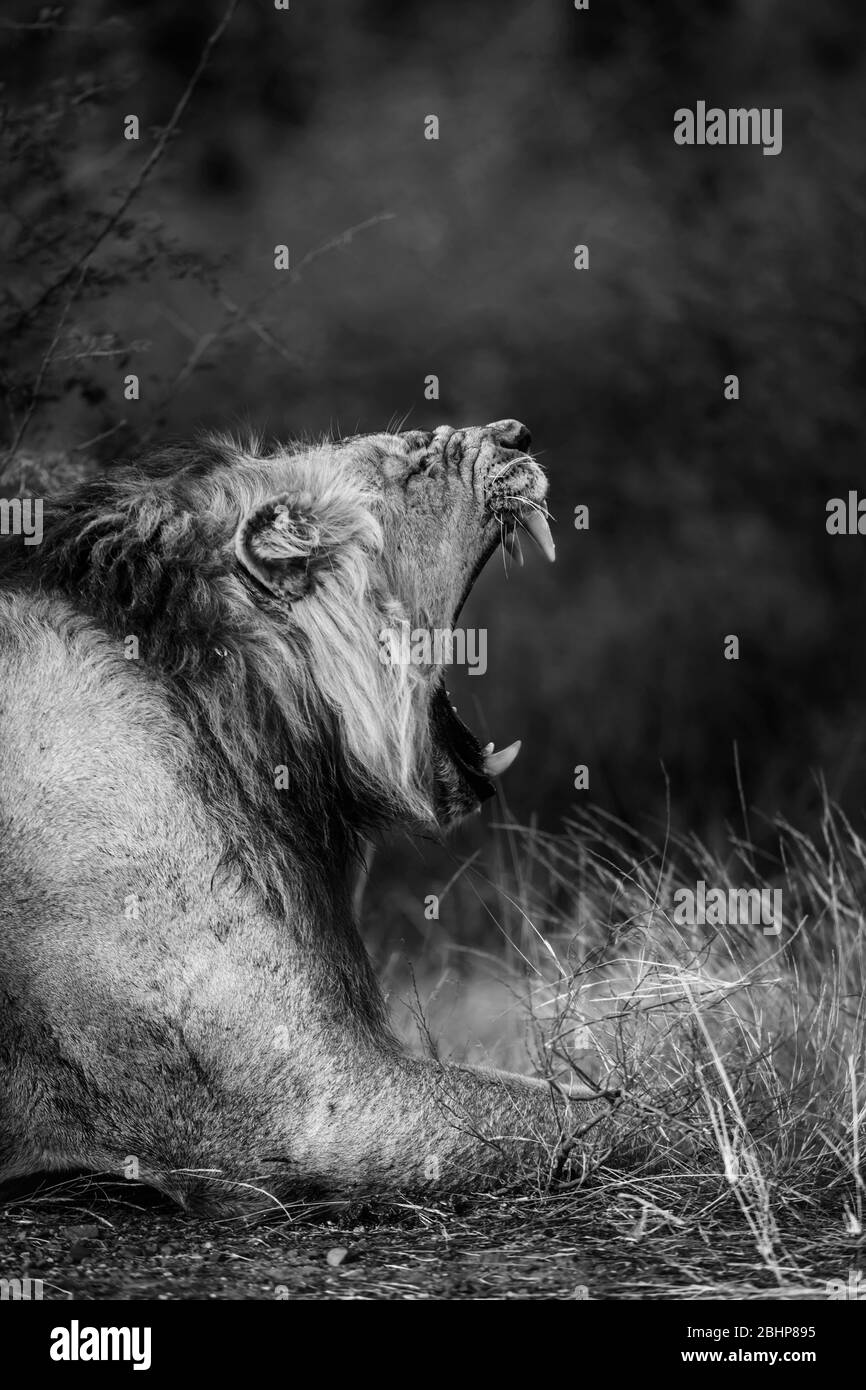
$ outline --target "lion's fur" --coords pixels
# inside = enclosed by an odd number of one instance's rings
[[[400,591],[395,576],[406,570],[407,513],[375,492],[374,471],[390,446],[379,436],[339,446],[316,444],[270,454],[218,437],[91,482],[46,507],[42,546],[6,545],[0,560],[0,1177],[69,1164],[119,1171],[134,1157],[136,1173],[184,1200],[200,1185],[210,1194],[368,1192],[419,1185],[431,1152],[444,1185],[500,1170],[509,1127],[552,1133],[547,1091],[513,1077],[421,1063],[402,1055],[388,1029],[384,1005],[351,916],[353,862],[363,838],[391,825],[431,831],[443,802],[433,786],[443,755],[431,747],[429,672],[379,661],[377,632],[409,615],[418,594]],[[445,527],[443,480],[431,469],[433,535]],[[475,503],[463,482],[445,479],[468,517]],[[450,604],[464,586],[461,561],[443,589]],[[500,1136],[493,1149],[477,1136],[487,1126]],[[138,639],[138,659],[127,659],[128,638]],[[288,788],[276,784],[279,766],[288,768]]]
[[[226,438],[212,438],[199,449],[170,449],[150,460],[146,471],[89,483],[71,502],[47,509],[43,544],[28,569],[28,578],[72,597],[115,637],[137,637],[144,663],[160,672],[193,736],[194,748],[209,751],[200,784],[223,828],[228,857],[270,893],[279,896],[296,853],[326,869],[362,834],[380,829],[384,819],[434,827],[434,814],[419,777],[427,752],[417,667],[384,664],[377,659],[377,633],[406,615],[400,605],[376,588],[370,561],[382,552],[382,530],[352,472],[323,445],[286,458],[286,473],[295,487],[315,498],[329,523],[315,603],[298,605],[290,629],[271,621],[237,578],[229,545],[241,516],[266,498],[274,484],[255,445],[245,448]],[[291,797],[275,790],[275,766],[287,766]]]

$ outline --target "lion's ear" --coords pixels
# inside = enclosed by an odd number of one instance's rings
[[[312,494],[279,494],[256,507],[242,519],[235,537],[235,551],[241,566],[261,584],[277,596],[292,601],[302,598],[315,585],[317,569],[329,563],[330,548],[323,538],[323,528],[315,513]]]

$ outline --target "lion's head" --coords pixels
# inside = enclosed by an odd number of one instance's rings
[[[383,662],[380,634],[407,622],[413,629],[448,629],[454,624],[474,580],[501,541],[513,549],[521,527],[553,558],[545,505],[546,479],[530,453],[526,427],[510,419],[476,428],[377,434],[266,451],[217,436],[87,484],[49,509],[39,553],[18,551],[17,567],[82,606],[118,639],[136,638],[143,679],[161,678],[173,703],[213,759],[200,793],[222,824],[235,859],[246,866],[268,859],[261,827],[273,841],[274,871],[279,873],[280,845],[301,846],[318,862],[333,867],[334,853],[395,820],[417,829],[443,825],[474,808],[493,791],[492,779],[512,758],[487,751],[450,706],[442,666]]]

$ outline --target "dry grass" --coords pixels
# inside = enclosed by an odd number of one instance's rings
[[[498,863],[486,882],[473,864],[451,890],[463,893],[462,920],[475,908],[495,915],[512,968],[474,950],[467,997],[473,1010],[484,999],[501,1003],[487,1036],[499,1035],[486,1059],[513,1066],[528,1061],[535,1072],[565,1083],[621,1089],[608,1144],[589,1156],[578,1189],[560,1189],[543,1219],[588,1227],[629,1243],[630,1261],[658,1291],[672,1283],[685,1296],[786,1296],[826,1297],[826,1281],[863,1267],[864,1211],[864,900],[866,845],[842,814],[827,805],[818,837],[811,839],[782,821],[775,823],[775,848],[767,852],[732,834],[722,854],[695,840],[643,843],[617,822],[597,814],[581,816],[558,837],[504,823],[499,828]],[[700,881],[719,888],[782,888],[784,919],[778,936],[764,933],[761,925],[683,926],[673,921],[674,890]],[[443,1027],[442,980],[426,991],[424,1025],[435,1035]],[[454,1016],[443,1028],[452,1041],[458,1037]],[[659,1261],[677,1274],[665,1280]]]

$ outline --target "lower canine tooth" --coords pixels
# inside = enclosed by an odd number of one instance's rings
[[[546,515],[539,510],[531,510],[522,520],[523,525],[536,544],[549,561],[553,562],[555,558],[555,549]]]
[[[495,747],[495,743],[491,741],[484,747],[483,752],[485,756],[493,752]]]
[[[515,760],[521,748],[521,741],[517,740],[506,748],[494,753],[486,753],[484,760],[484,768],[487,775],[491,777],[499,776],[507,770]]]

